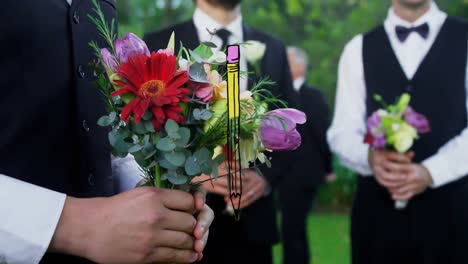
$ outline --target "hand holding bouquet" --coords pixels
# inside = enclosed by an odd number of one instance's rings
[[[364,140],[364,142],[368,144],[374,149],[383,149],[395,151],[401,154],[408,152],[413,145],[415,140],[419,138],[419,134],[430,132],[430,126],[426,117],[414,111],[409,105],[411,99],[410,95],[405,93],[399,98],[395,104],[391,105],[386,105],[380,96],[375,96],[376,100],[384,105],[384,107],[374,112],[367,120],[367,134]],[[406,207],[408,201],[396,201],[394,206],[398,209],[402,209]]]

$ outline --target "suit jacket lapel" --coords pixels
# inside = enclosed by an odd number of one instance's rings
[[[176,50],[180,50],[180,42],[182,42],[185,47],[192,50],[199,46],[200,42],[198,35],[197,30],[193,21],[194,20],[190,20],[190,21],[185,22],[181,28],[180,32],[177,32],[176,35],[177,42],[176,45]]]

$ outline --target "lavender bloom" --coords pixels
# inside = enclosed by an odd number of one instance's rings
[[[120,62],[127,62],[128,58],[140,54],[145,54],[150,57],[150,52],[145,42],[138,37],[132,33],[127,33],[124,38],[120,38],[116,40],[115,45],[116,54]]]
[[[414,127],[418,132],[419,133],[426,133],[430,131],[430,127],[428,119],[423,115],[416,112],[410,107],[408,107],[404,115],[405,121],[410,125]]]
[[[301,136],[296,129],[296,124],[304,124],[306,121],[306,116],[303,112],[290,108],[279,109],[268,112],[265,118],[261,120],[260,129],[260,137],[263,144],[269,149],[276,151],[285,151],[297,149],[301,144]]]
[[[368,130],[372,136],[376,138],[385,136],[381,128],[381,124],[382,120],[381,117],[377,111],[376,111],[368,118],[367,122],[367,126]]]
[[[375,137],[373,142],[372,145],[375,149],[381,149],[385,147],[387,143],[386,140],[385,136],[381,136],[379,137]]]
[[[105,48],[104,48],[102,49],[101,50],[101,58],[102,56],[101,62],[102,64],[108,72],[110,71],[114,73],[117,71],[117,62],[115,57]]]

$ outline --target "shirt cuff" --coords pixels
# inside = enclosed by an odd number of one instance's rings
[[[433,181],[431,188],[437,188],[442,186],[454,180],[456,180],[446,176],[450,173],[450,168],[448,167],[448,163],[443,159],[436,155],[434,156],[429,158],[422,162],[422,165],[428,170]]]
[[[2,213],[0,220],[0,259],[3,258],[8,263],[39,263],[48,248],[58,223],[65,203],[66,195],[24,182],[2,175],[0,175],[0,210]]]
[[[112,166],[115,188],[118,193],[124,192],[135,188],[138,183],[145,178],[138,164],[135,160],[133,156],[130,154],[123,158],[116,157],[112,157]]]

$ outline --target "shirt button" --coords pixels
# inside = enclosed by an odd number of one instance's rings
[[[88,177],[88,182],[89,186],[93,186],[95,185],[95,181],[93,173],[90,173]]]
[[[80,22],[80,18],[79,14],[75,11],[73,15],[73,21],[75,24],[79,24]]]
[[[77,69],[80,78],[83,79],[84,79],[86,75],[85,73],[82,65],[79,65],[78,67],[78,71]]]
[[[82,123],[82,127],[85,132],[89,132],[90,130],[89,126],[88,125],[86,120],[83,120]]]

